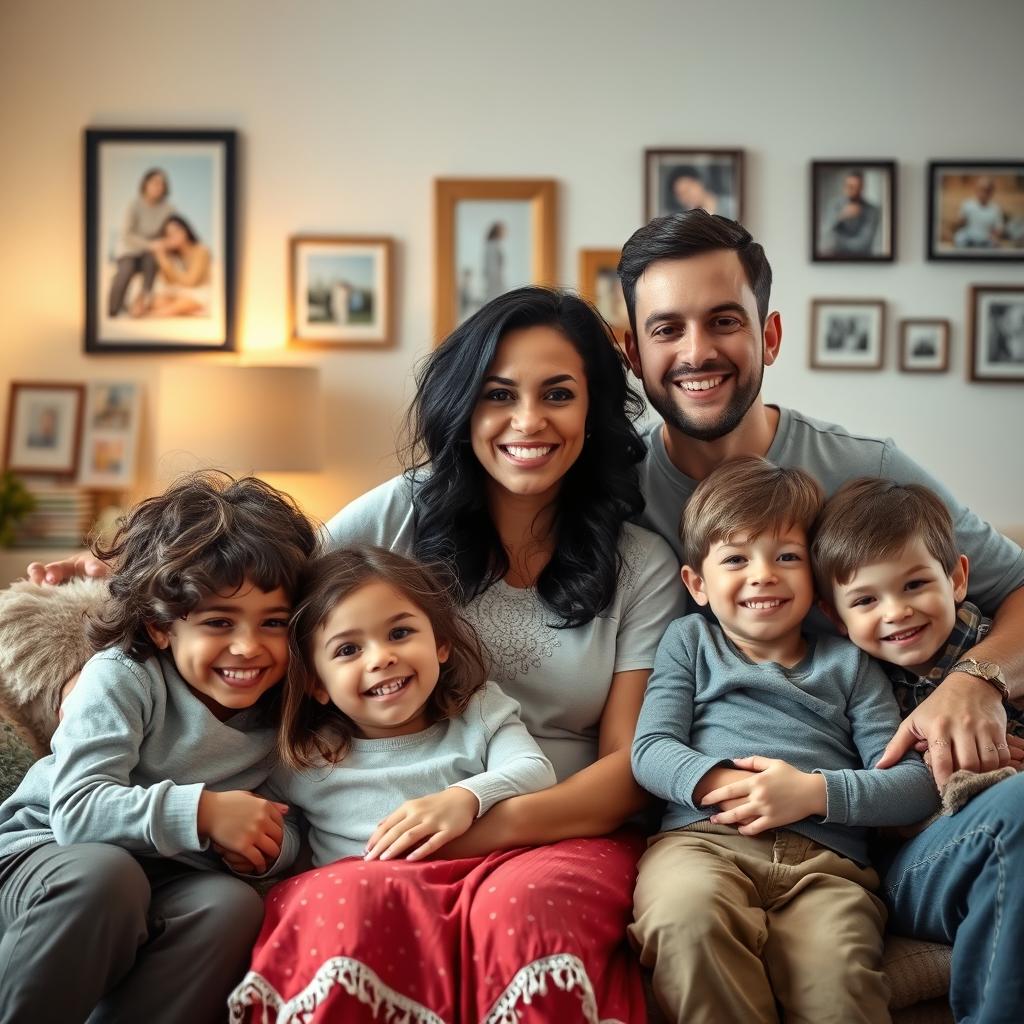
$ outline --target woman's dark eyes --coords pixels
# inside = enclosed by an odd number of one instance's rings
[[[573,393],[567,389],[561,388],[557,388],[547,393],[546,398],[550,401],[562,402],[571,400],[575,397]]]
[[[492,390],[485,392],[483,396],[484,400],[491,401],[506,401],[512,398],[512,393],[507,389],[497,388]]]
[[[498,388],[483,393],[482,401],[495,402],[506,402],[515,400],[516,396],[510,389]],[[545,393],[543,397],[548,401],[563,402],[572,400],[575,396],[573,392],[564,388],[557,388]]]

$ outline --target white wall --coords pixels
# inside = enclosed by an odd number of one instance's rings
[[[560,269],[563,282],[574,286],[579,246],[618,246],[642,221],[641,153],[645,146],[739,146],[747,149],[746,221],[768,251],[777,280],[773,301],[787,326],[782,358],[766,376],[766,397],[866,432],[890,435],[998,525],[1024,522],[1024,385],[969,385],[964,378],[966,294],[969,282],[1024,283],[1024,267],[925,263],[925,161],[931,157],[1024,158],[1022,125],[1024,5],[1014,0],[864,0],[858,1],[522,0],[500,5],[482,0],[312,0],[287,4],[274,0],[36,0],[0,6],[0,304],[0,422],[5,422],[8,379],[132,376],[153,384],[160,357],[85,357],[82,353],[82,130],[85,126],[234,127],[240,131],[239,336],[252,358],[317,360],[323,368],[329,401],[329,461],[323,478],[291,481],[297,494],[322,516],[393,471],[393,430],[410,392],[408,370],[429,347],[432,318],[431,180],[436,176],[553,176],[560,181]],[[286,239],[298,232],[390,234],[399,239],[399,346],[388,352],[333,352],[319,356],[278,351],[286,332]],[[808,259],[808,160],[860,156],[899,160],[898,261],[892,266],[811,265]],[[828,373],[806,369],[809,299],[836,295],[883,297],[889,301],[888,353],[882,373]],[[954,323],[951,373],[912,377],[896,371],[894,320],[907,316],[948,316]]]

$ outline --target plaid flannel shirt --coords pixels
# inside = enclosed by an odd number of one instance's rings
[[[982,640],[991,628],[992,620],[984,616],[975,604],[965,601],[958,608],[956,621],[944,648],[934,665],[926,675],[921,677],[895,666],[890,666],[890,676],[902,718],[906,717],[932,693],[958,661],[962,660],[969,650]],[[1004,700],[1009,732],[1024,739],[1024,712]],[[979,685],[988,685],[983,680],[979,680]]]

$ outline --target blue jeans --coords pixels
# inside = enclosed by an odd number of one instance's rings
[[[890,907],[889,927],[893,932],[953,945],[950,1002],[956,1021],[966,1024],[1019,1024],[1024,1014],[1024,970],[1020,967],[1024,949],[1024,774],[1018,774],[980,793],[957,815],[942,817],[902,846],[883,869],[882,895]]]

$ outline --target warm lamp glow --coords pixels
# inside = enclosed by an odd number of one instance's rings
[[[176,458],[184,452],[202,467],[218,468],[233,472],[310,472],[322,469],[324,421],[318,368],[291,366],[248,366],[184,363],[160,369],[157,436],[157,457],[162,461],[171,454]]]

